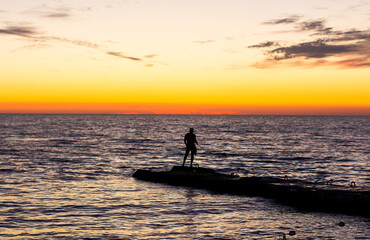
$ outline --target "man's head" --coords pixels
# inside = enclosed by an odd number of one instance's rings
[[[193,133],[194,131],[193,127],[192,129],[191,127],[189,130],[190,133]]]

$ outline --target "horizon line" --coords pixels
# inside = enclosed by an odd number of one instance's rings
[[[143,116],[147,115],[168,116],[322,116],[345,117],[370,117],[370,114],[296,114],[292,113],[282,114],[275,114],[271,113],[261,114],[211,114],[207,113],[201,114],[203,113],[81,113],[72,112],[70,113],[66,112],[62,113],[44,112],[0,112],[0,115],[120,115]]]
[[[30,102],[26,103],[0,103],[0,113],[5,114],[89,114],[134,115],[294,115],[348,116],[370,116],[370,105],[305,105],[286,105],[282,104],[278,105],[266,105],[226,104],[197,104],[153,103],[34,103]]]

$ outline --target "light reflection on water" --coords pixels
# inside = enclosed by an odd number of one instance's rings
[[[213,167],[229,173],[234,172],[244,175],[259,175],[290,176],[310,180],[333,179],[342,184],[354,180],[360,184],[369,184],[369,118],[353,117],[307,117],[175,116],[33,115],[0,115],[0,238],[11,239],[79,239],[84,238],[113,239],[277,239],[280,232],[297,231],[297,236],[289,236],[288,239],[367,239],[370,233],[368,220],[357,217],[331,214],[303,213],[266,199],[214,194],[205,191],[137,181],[131,178],[133,171],[139,168],[166,168],[181,163],[183,151],[183,136],[190,125],[195,128],[200,143],[204,149],[199,151],[196,162],[203,166]],[[341,228],[336,224],[343,220],[347,225]]]

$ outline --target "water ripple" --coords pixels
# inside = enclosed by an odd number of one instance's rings
[[[211,194],[206,191],[141,182],[131,179],[132,172],[139,168],[167,169],[176,164],[181,164],[184,151],[183,137],[190,126],[195,128],[200,146],[195,162],[203,166],[215,168],[222,172],[253,176],[287,176],[321,183],[332,179],[337,183],[347,186],[351,180],[360,185],[370,185],[369,169],[370,117],[240,116],[197,116],[93,115],[0,115],[0,239],[33,239],[277,239],[280,233],[296,230],[298,239],[366,239],[370,234],[369,222],[361,218],[349,216],[314,213],[302,213],[266,199]],[[341,228],[336,224],[340,221],[346,222],[346,227]]]

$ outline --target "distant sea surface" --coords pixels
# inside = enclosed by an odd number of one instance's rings
[[[16,115],[2,114],[0,118],[0,239],[279,239],[280,234],[295,230],[296,236],[287,236],[288,239],[370,239],[370,219],[354,216],[300,211],[265,198],[216,194],[206,191],[139,181],[131,177],[134,171],[141,168],[166,169],[182,163],[184,148],[183,137],[190,127],[194,127],[200,146],[195,162],[204,167],[213,168],[225,173],[234,173],[244,176],[285,176],[312,181],[327,181],[331,179],[336,183],[348,187],[353,180],[358,185],[370,186],[370,117],[280,116],[227,116],[169,115]],[[346,222],[344,227],[337,226],[340,221]]]

